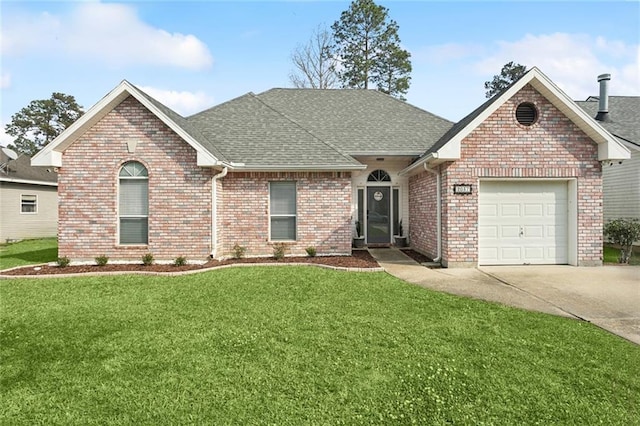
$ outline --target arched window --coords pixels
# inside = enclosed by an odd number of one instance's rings
[[[391,179],[389,175],[386,171],[382,170],[376,170],[369,174],[367,181],[370,182],[391,182]]]
[[[132,161],[124,164],[121,169],[119,175],[119,243],[125,245],[148,244],[148,173],[146,168],[139,162]]]

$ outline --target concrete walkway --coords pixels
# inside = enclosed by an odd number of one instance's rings
[[[587,268],[567,266],[507,266],[474,268],[430,269],[420,265],[397,249],[369,249],[372,255],[388,273],[408,282],[427,288],[463,296],[500,303],[518,308],[585,320],[640,345],[640,267],[626,266],[610,266]]]

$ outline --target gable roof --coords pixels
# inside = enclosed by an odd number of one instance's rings
[[[24,154],[19,155],[15,160],[11,160],[5,153],[0,151],[0,164],[3,166],[0,169],[0,181],[7,182],[30,184],[49,186],[57,186],[57,171],[52,167],[35,167],[30,165],[31,157]]]
[[[599,122],[601,126],[617,137],[640,148],[640,96],[608,96],[609,121],[605,121]],[[576,104],[584,110],[592,117],[596,117],[599,107],[599,97],[590,96],[586,101],[576,101]]]
[[[628,159],[630,155],[629,150],[577,105],[545,75],[538,68],[533,67],[501,92],[490,99],[450,128],[432,147],[428,149],[420,159],[402,171],[401,174],[408,174],[414,172],[425,163],[437,163],[445,161],[452,161],[460,158],[461,141],[466,137],[507,101],[526,85],[530,85],[549,101],[598,145],[598,160]]]
[[[225,165],[224,158],[215,156],[220,154],[213,146],[209,146],[206,140],[179,115],[125,80],[124,80],[57,137],[31,159],[32,165],[62,167],[62,152],[79,138],[83,134],[115,108],[128,97],[132,96],[142,104],[151,112],[197,151],[197,164],[201,166],[220,166]]]
[[[250,93],[189,117],[188,123],[199,129],[202,134],[231,160],[233,167],[248,170],[354,170],[366,167],[339,149],[315,135],[263,101],[252,93]]]
[[[419,156],[439,139],[454,123],[376,90],[350,89],[285,89],[277,88],[258,94],[258,98],[326,142],[350,155],[400,155]]]

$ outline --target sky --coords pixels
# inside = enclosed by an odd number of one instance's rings
[[[291,55],[297,45],[305,44],[318,26],[329,28],[349,6],[350,1],[148,1],[126,2],[85,1],[0,1],[0,145],[7,146],[13,139],[3,131],[13,115],[35,99],[48,99],[54,91],[72,95],[87,110],[125,79],[181,114],[187,116],[250,92],[258,93],[276,87],[292,87],[288,77],[293,70]],[[410,52],[413,69],[407,102],[452,121],[458,121],[485,101],[484,81],[491,80],[509,60],[540,69],[573,100],[583,100],[598,93],[597,75],[611,73],[610,91],[612,95],[640,95],[640,2],[636,1],[377,1],[389,10],[389,17],[398,23],[402,46]]]

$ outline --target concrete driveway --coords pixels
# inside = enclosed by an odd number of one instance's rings
[[[418,264],[396,249],[369,249],[371,253],[388,273],[406,281],[431,289],[469,297],[501,303],[519,308],[585,320],[640,345],[640,266],[575,267],[569,266],[501,266],[461,269],[429,269]]]

